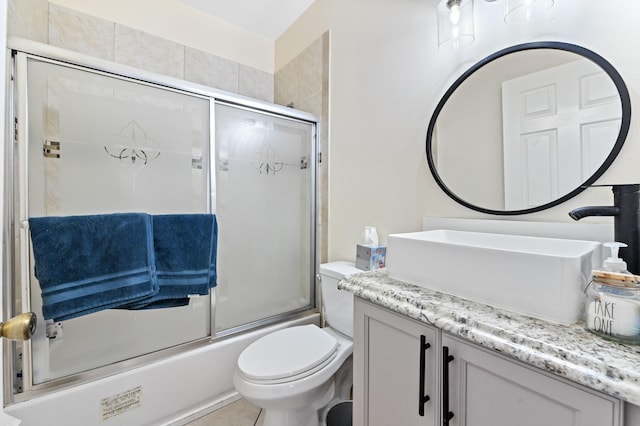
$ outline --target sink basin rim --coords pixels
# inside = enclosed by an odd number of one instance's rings
[[[585,240],[570,240],[502,234],[444,230],[433,230],[388,235],[387,270],[391,278],[518,313],[561,324],[575,324],[582,318],[584,299],[583,291],[590,277],[591,270],[601,265],[601,242]]]
[[[389,237],[422,240],[432,243],[500,251],[535,254],[540,256],[567,257],[579,257],[601,247],[601,243],[595,241],[562,239],[504,234],[439,229],[435,230],[406,233],[389,234]],[[550,252],[560,248],[566,249],[567,253]],[[510,246],[499,246],[498,243],[506,243]],[[490,246],[487,242],[497,243]],[[525,248],[525,242],[531,245]],[[469,239],[463,241],[465,237]]]

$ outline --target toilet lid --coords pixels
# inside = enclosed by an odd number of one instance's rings
[[[288,328],[271,333],[257,340],[243,351],[238,360],[238,368],[247,378],[257,380],[276,380],[298,375],[312,369],[330,358],[337,349],[338,343],[336,339],[315,325],[307,325]]]

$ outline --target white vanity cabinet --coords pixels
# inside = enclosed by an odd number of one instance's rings
[[[623,403],[619,400],[533,368],[422,323],[356,297],[354,337],[354,426],[425,425],[474,426],[622,426]],[[422,361],[421,335],[430,345]],[[423,393],[429,395],[429,399],[424,405],[424,416],[419,413]],[[453,413],[449,421],[444,414]],[[420,387],[424,377],[424,392]]]
[[[529,426],[621,426],[623,404],[620,400],[569,382],[528,366],[521,362],[513,360],[443,332],[442,337],[442,351],[448,353],[452,360],[443,365],[443,374],[442,393],[448,392],[449,411],[455,413],[448,425],[455,426],[491,425],[496,426],[508,425]]]
[[[356,298],[354,332],[354,382],[353,386],[354,396],[353,425],[362,426],[408,426],[415,425],[434,426],[439,424],[439,382],[438,353],[440,333],[437,329],[373,305]]]

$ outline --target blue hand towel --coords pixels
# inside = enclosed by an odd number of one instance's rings
[[[155,275],[155,264],[153,246],[152,219],[149,215],[141,213],[121,213],[104,215],[30,218],[29,223],[35,262],[35,270],[42,292],[44,318],[59,321],[149,298],[159,291]]]
[[[156,274],[159,287],[159,292],[149,299],[126,305],[126,309],[151,309],[187,305],[189,302],[188,295],[207,295],[216,284],[217,232],[217,222],[214,214],[182,214],[180,215],[161,215],[153,216],[153,239],[155,255]]]

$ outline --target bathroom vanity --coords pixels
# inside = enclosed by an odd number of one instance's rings
[[[632,426],[640,423],[640,348],[606,341],[583,330],[581,325],[560,325],[532,318],[392,279],[385,270],[355,275],[341,282],[339,287],[356,295],[354,335],[354,425],[522,425]]]
[[[356,295],[354,325],[354,424],[358,426],[418,425],[491,426],[640,426],[640,347],[607,341],[586,331],[578,321],[582,314],[584,280],[599,261],[598,245],[585,235],[582,248],[574,248],[575,240],[536,242],[526,237],[466,233],[461,235],[447,231],[389,235],[387,270],[358,274],[342,281],[338,287]],[[445,194],[462,206],[486,214],[501,216],[535,213],[560,205],[593,185],[611,165],[625,142],[631,119],[630,94],[621,76],[606,59],[582,46],[543,40],[509,47],[484,58],[460,75],[444,94],[433,112],[427,131],[426,154],[432,177]],[[636,187],[624,186],[632,193],[633,207],[621,207],[614,187],[614,205],[598,211],[615,217],[615,239],[635,248],[640,238],[636,233],[637,218],[620,220],[635,212],[640,195]],[[589,170],[584,170],[586,147],[594,143],[612,148],[603,150]],[[608,105],[598,113],[578,118],[585,105]],[[632,265],[637,264],[635,250],[620,253]],[[566,111],[573,111],[571,121],[559,117]],[[633,227],[621,226],[621,222],[633,222]]]

